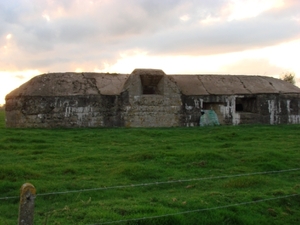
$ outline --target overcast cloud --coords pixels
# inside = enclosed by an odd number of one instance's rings
[[[215,55],[245,52],[257,49],[270,47],[292,41],[300,41],[300,0],[294,0],[141,0],[17,0],[0,0],[0,71],[12,71],[37,70],[42,72],[67,71],[73,71],[79,67],[87,71],[110,69],[126,55],[133,56],[141,53],[153,58],[158,57],[168,57],[170,63],[170,57],[188,56],[193,57],[207,57]],[[236,73],[240,72],[249,73],[257,71],[261,73],[265,70],[274,73],[286,69],[272,64],[268,59],[260,56],[249,56],[249,59],[235,60],[227,65],[219,65],[222,71]],[[140,65],[132,65],[132,70]],[[128,73],[132,71],[116,71]],[[22,75],[14,75],[21,79]],[[195,72],[200,72],[201,68]]]

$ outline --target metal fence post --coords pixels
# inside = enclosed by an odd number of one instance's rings
[[[30,183],[26,183],[21,186],[20,195],[19,215],[18,221],[18,225],[33,225],[34,211],[34,200],[36,195],[36,191],[35,187],[31,184]]]

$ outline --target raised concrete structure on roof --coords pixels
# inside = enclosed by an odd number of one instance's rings
[[[59,73],[45,74],[37,76],[10,93],[6,97],[6,121],[7,127],[110,127],[118,126],[137,127],[201,126],[219,124],[243,124],[247,123],[284,124],[300,123],[300,88],[284,81],[270,77],[259,76],[227,75],[166,75],[162,70],[150,69],[136,69],[130,74],[86,73]]]

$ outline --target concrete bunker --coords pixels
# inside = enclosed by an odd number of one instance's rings
[[[300,124],[300,89],[292,84],[274,78],[261,76],[225,75],[166,75],[162,70],[152,69],[136,69],[130,74],[86,73],[62,73],[44,74],[33,78],[10,93],[6,97],[6,127],[123,127],[161,127],[184,126],[202,126],[224,124],[231,124],[235,125],[242,124]]]

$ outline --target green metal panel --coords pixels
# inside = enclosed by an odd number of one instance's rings
[[[200,118],[200,126],[211,126],[220,125],[220,123],[219,123],[217,115],[214,110],[202,110],[201,112],[203,113]]]

